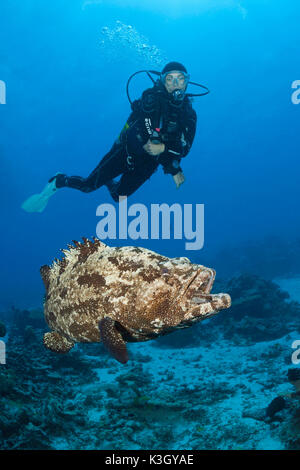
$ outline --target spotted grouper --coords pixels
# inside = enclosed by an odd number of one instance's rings
[[[84,237],[82,242],[73,241],[74,245],[68,245],[68,249],[61,251],[65,254],[61,260],[55,259],[51,266],[43,265],[40,271],[46,290],[44,309],[45,319],[51,330],[44,335],[44,345],[53,352],[66,353],[78,342],[102,342],[111,355],[121,363],[128,362],[127,342],[138,342],[147,341],[204,320],[231,305],[230,295],[224,293],[210,294],[215,277],[215,271],[202,265],[194,264],[186,257],[169,258],[148,249],[133,246],[111,247],[97,239],[89,240]]]

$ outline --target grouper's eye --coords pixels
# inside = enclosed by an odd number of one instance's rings
[[[163,268],[162,271],[162,275],[164,276],[168,276],[169,274],[169,270],[167,268]]]

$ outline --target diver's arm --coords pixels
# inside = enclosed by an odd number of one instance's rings
[[[183,151],[182,140],[178,139],[170,142],[165,142],[165,148],[164,152],[160,154],[159,158],[159,162],[162,166],[165,174],[172,174],[173,176],[177,173],[182,171],[179,165]]]
[[[193,108],[190,108],[190,109],[185,122],[185,125],[181,139],[183,143],[182,155],[180,156],[184,157],[190,152],[194,139],[196,131],[197,120],[197,116],[196,113]]]
[[[174,177],[177,173],[182,172],[182,168],[180,166],[180,160],[182,160],[178,157],[174,159],[174,155],[171,159],[170,157],[164,156],[161,154],[159,157],[159,162],[162,166],[165,174],[170,174]]]
[[[172,141],[166,142],[165,147],[165,151],[160,156],[160,162],[162,165],[165,173],[173,174],[173,176],[182,171],[179,165],[181,158],[184,158],[189,152],[192,146],[194,139],[196,130],[197,118],[196,113],[192,107],[190,107],[185,117],[184,122],[184,128],[182,133],[180,137]]]
[[[165,144],[163,143],[157,144],[149,140],[153,134],[154,129],[159,126],[160,108],[160,98],[155,87],[144,90],[141,98],[132,103],[132,107],[136,120],[132,128],[127,131],[128,136],[127,141],[127,149],[128,153],[145,154],[149,154],[156,157],[165,151]]]
[[[197,117],[196,113],[192,107],[190,107],[184,119],[183,131],[180,137],[166,145],[166,151],[170,157],[176,157],[177,155],[181,158],[185,157],[190,151],[193,143],[196,131]]]
[[[150,133],[145,125],[146,120],[145,115],[141,108],[141,100],[136,100],[138,101],[133,102],[132,108],[133,110],[127,122],[128,123],[128,127],[126,131],[126,137],[125,141],[127,153],[128,155],[137,156],[144,156],[148,154],[145,148],[145,144],[148,142]]]
[[[128,155],[137,156],[144,155],[148,152],[145,151],[143,147],[146,142],[145,138],[142,134],[139,123],[139,120],[136,120],[130,127],[126,132],[126,148]]]

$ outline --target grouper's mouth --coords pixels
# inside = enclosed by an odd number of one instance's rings
[[[185,287],[183,295],[187,295],[188,297],[192,297],[193,295],[197,296],[197,294],[210,294],[215,278],[215,270],[208,268],[204,270],[199,269]]]
[[[176,298],[173,303],[178,303],[182,298],[187,297],[195,303],[198,303],[197,295],[209,294],[212,288],[215,277],[215,270],[208,268],[206,269],[198,269],[196,273],[188,280],[182,288],[179,294]],[[199,303],[203,303],[202,299]],[[193,301],[195,297],[195,302]]]

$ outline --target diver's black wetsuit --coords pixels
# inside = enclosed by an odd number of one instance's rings
[[[56,181],[57,187],[71,187],[88,193],[95,190],[103,185],[107,186],[114,200],[118,201],[119,195],[127,196],[135,192],[157,169],[158,165],[162,164],[165,173],[176,174],[181,170],[179,163],[181,158],[186,156],[190,150],[194,139],[196,128],[196,114],[187,96],[180,104],[173,102],[171,97],[163,85],[158,82],[150,89],[145,90],[140,99],[133,102],[132,107],[132,112],[126,124],[111,149],[103,158],[98,165],[87,178],[72,176],[60,175]],[[156,128],[160,129],[161,140],[165,145],[165,151],[157,156],[153,156],[144,151],[143,146],[148,140]],[[118,182],[113,182],[112,178],[122,175]]]

